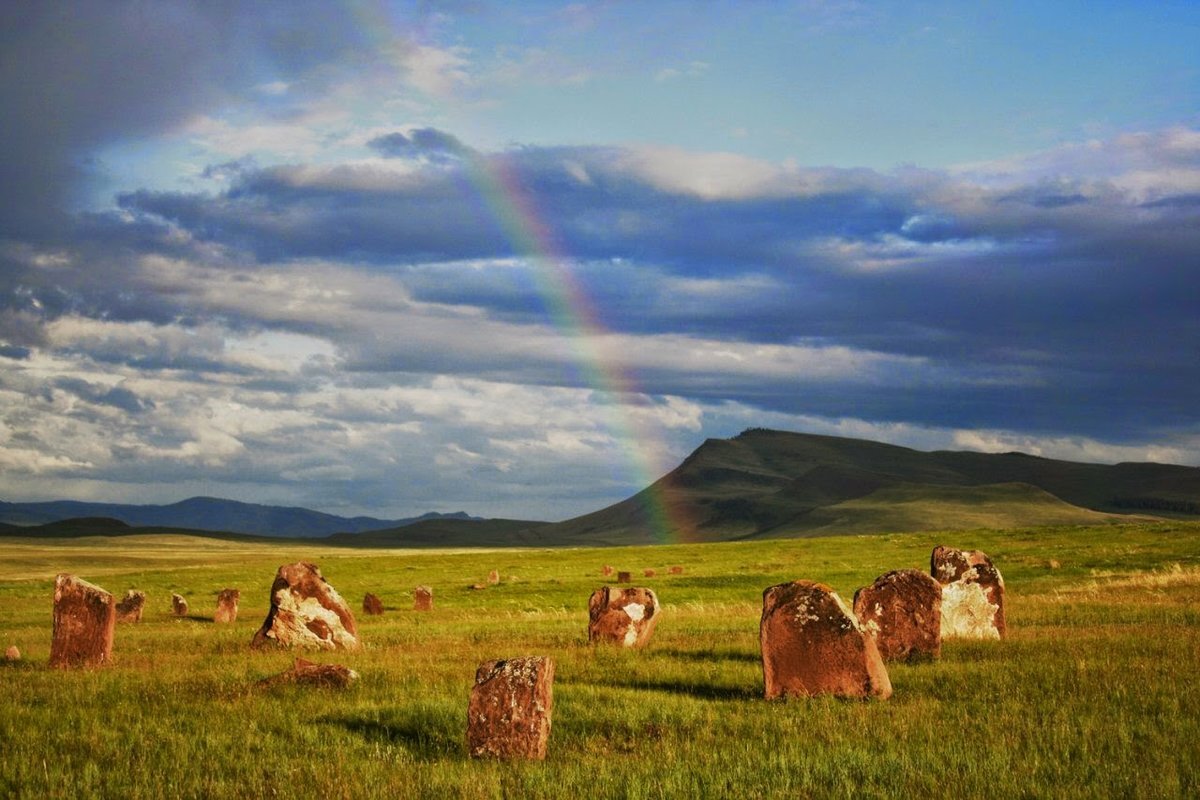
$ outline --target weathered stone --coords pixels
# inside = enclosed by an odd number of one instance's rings
[[[116,616],[116,609],[113,595],[99,587],[65,573],[57,576],[55,581],[52,642],[49,665],[56,667],[95,666],[106,664],[111,658]]]
[[[363,612],[368,615],[382,615],[384,612],[383,604],[380,598],[371,593],[367,593],[364,597],[363,602]]]
[[[116,606],[116,621],[120,623],[132,623],[141,622],[146,596],[144,592],[131,589],[127,591],[124,597]]]
[[[601,570],[602,576],[607,577],[611,576],[614,572],[614,568],[610,565],[605,564]]]
[[[959,580],[971,567],[982,564],[992,565],[989,557],[981,551],[965,551],[939,545],[932,550],[931,557],[931,575],[944,585]]]
[[[652,568],[648,568],[644,570],[644,577],[656,577],[656,570]]]
[[[172,593],[172,608],[173,614],[177,617],[183,617],[187,616],[189,608],[186,599],[177,593]]]
[[[16,645],[10,645],[5,652],[5,660],[11,662],[21,661],[21,653],[19,649]]]
[[[886,669],[873,639],[859,624],[854,615],[832,588],[816,582],[800,580],[767,588],[764,592],[760,636],[766,698],[828,694],[844,697],[891,697],[892,689]]]
[[[272,686],[284,683],[291,683],[333,688],[346,688],[359,679],[358,673],[344,665],[336,664],[321,664],[312,662],[297,657],[292,668],[282,673],[263,679],[260,684],[266,686]]]
[[[425,586],[419,586],[414,589],[414,610],[419,611],[431,611],[433,607],[433,591],[431,587]]]
[[[478,591],[487,589],[487,584],[477,583],[472,585],[468,588],[474,591]]]
[[[492,569],[488,576],[487,582],[492,585],[499,584],[500,580],[500,575],[498,570]]]
[[[316,565],[306,562],[297,562],[281,566],[272,585],[270,597],[270,608],[263,624],[253,637],[252,646],[257,648],[273,644],[324,649],[357,649],[359,644],[355,619],[347,604],[325,579]]]
[[[541,760],[546,756],[552,720],[554,661],[547,657],[535,656],[485,662],[479,666],[469,700],[467,736],[469,753],[472,758],[525,759]]]
[[[641,647],[647,643],[658,621],[659,605],[655,593],[647,588],[633,587],[624,589],[606,586],[593,592],[589,600],[589,617],[588,634],[589,642],[609,642],[628,647]]]
[[[676,575],[683,574],[684,570],[682,566],[677,565],[669,567],[669,574]]]
[[[931,570],[942,584],[942,638],[1001,639],[1006,635],[1005,588],[1003,578],[988,556],[980,551],[966,551],[940,546],[933,550],[931,557]]]
[[[631,573],[627,571],[619,571],[617,574],[617,579],[616,579],[618,583],[630,583],[632,580]]]
[[[885,573],[872,584],[855,592],[853,607],[858,621],[874,638],[881,657],[885,660],[919,660],[939,657],[941,648],[941,621],[942,587],[935,579],[916,569],[904,569]]]
[[[240,598],[240,590],[227,588],[219,592],[217,598],[217,607],[214,616],[214,622],[224,624],[236,622],[238,614],[238,606]]]

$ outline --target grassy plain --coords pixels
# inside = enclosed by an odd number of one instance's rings
[[[0,646],[19,645],[25,659],[0,668],[0,795],[15,797],[605,797],[1196,797],[1200,788],[1200,524],[1163,523],[871,536],[602,549],[410,552],[159,536],[58,540],[8,539],[0,552]],[[938,543],[986,550],[1004,573],[1008,588],[1010,637],[1002,643],[948,642],[940,662],[889,668],[896,695],[889,701],[763,701],[757,635],[762,588],[799,577],[825,581],[846,597],[890,568],[927,567],[928,552]],[[364,651],[310,656],[351,665],[363,678],[348,691],[258,687],[257,680],[288,668],[292,654],[249,652],[248,641],[266,613],[268,589],[279,563],[312,559],[356,610],[365,591],[380,595],[389,611],[382,617],[359,617]],[[479,661],[525,654],[549,654],[558,661],[550,755],[544,763],[474,762],[465,756],[465,703]],[[143,623],[117,626],[115,664],[102,670],[48,670],[53,574],[69,570],[118,594],[137,587],[150,595]],[[666,609],[650,646],[639,653],[587,646],[585,605],[605,563],[635,572],[654,567],[659,576],[636,580],[655,589]],[[209,623],[215,592],[228,585],[242,589],[241,617],[232,627]],[[411,610],[411,588],[419,583],[435,587],[435,611],[422,615]],[[188,597],[194,617],[178,621],[169,617],[172,590]],[[481,592],[467,589],[495,567],[506,580]],[[686,567],[683,575],[664,574],[672,563]]]

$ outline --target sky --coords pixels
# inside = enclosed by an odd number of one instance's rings
[[[1018,451],[1078,461],[1200,463],[1200,4],[1192,2],[619,2],[25,2],[0,3],[0,499],[170,503],[198,494],[386,518],[462,510],[479,516],[558,520],[595,510],[639,491],[705,441],[757,427],[867,438],[928,450]]]

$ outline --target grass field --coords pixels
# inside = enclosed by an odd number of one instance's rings
[[[16,797],[648,797],[1196,797],[1200,788],[1200,524],[1161,524],[890,535],[612,549],[410,552],[234,542],[163,536],[70,540],[6,540],[0,558],[0,647],[17,644],[25,659],[0,668],[0,795]],[[1007,578],[1009,638],[1001,643],[948,642],[939,662],[889,668],[896,695],[888,701],[763,701],[757,635],[763,587],[799,577],[827,581],[846,598],[885,570],[927,566],[929,550],[938,543],[987,550]],[[309,657],[351,665],[363,678],[348,691],[256,686],[258,680],[289,667],[291,653],[250,651],[247,644],[266,613],[268,590],[279,563],[312,559],[357,611],[365,591],[380,595],[388,609],[384,617],[359,617],[363,651]],[[476,665],[483,660],[528,654],[553,655],[557,663],[551,756],[543,763],[481,763],[465,757],[465,708]],[[52,579],[68,570],[117,594],[134,587],[149,593],[143,623],[117,626],[114,665],[100,670],[49,670]],[[636,653],[587,645],[585,605],[605,563],[635,572],[655,567],[659,577],[636,580],[657,590],[665,612],[649,648]],[[215,592],[228,585],[242,589],[241,617],[232,627],[209,623]],[[435,587],[435,611],[412,612],[411,588],[419,583]],[[171,591],[187,596],[194,618],[170,618]],[[466,589],[495,567],[506,580],[482,592]],[[684,565],[685,575],[665,575],[671,564]]]

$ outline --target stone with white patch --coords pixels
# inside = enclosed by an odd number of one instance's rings
[[[550,657],[532,656],[484,662],[478,668],[469,701],[467,735],[469,755],[473,758],[519,759],[541,760],[546,757],[552,721],[554,662]]]
[[[890,697],[893,692],[887,671],[873,638],[859,623],[852,612],[831,587],[811,581],[799,580],[770,587],[764,591],[760,636],[766,698],[805,697],[826,694],[849,698]]]
[[[942,638],[1001,639],[1006,636],[1005,587],[1003,577],[988,555],[980,551],[963,551],[938,545],[931,554],[931,573],[942,585],[942,623]]]
[[[217,608],[214,614],[214,622],[224,624],[235,623],[238,615],[240,596],[240,589],[227,588],[220,591],[217,598]]]
[[[613,587],[604,587],[593,592],[589,600],[589,614],[588,637],[590,642],[605,642],[618,644],[627,647],[642,647],[647,643],[658,621],[659,605],[655,593],[648,588],[636,587],[625,588]]]
[[[889,572],[879,577],[869,586],[859,589],[854,596],[854,612],[860,623],[874,638],[881,656],[885,661],[934,659],[940,656],[941,647],[942,587],[935,579],[916,569],[903,569]]]
[[[116,606],[116,619],[118,623],[136,623],[141,621],[146,598],[146,592],[130,589]]]
[[[186,617],[189,610],[188,604],[185,598],[177,593],[172,593],[172,611],[175,617]]]
[[[280,566],[272,586],[270,597],[271,607],[262,626],[253,636],[252,647],[259,648],[274,644],[284,646],[331,650],[338,649],[356,650],[360,646],[355,618],[345,601],[325,579],[316,565],[307,561]]]

